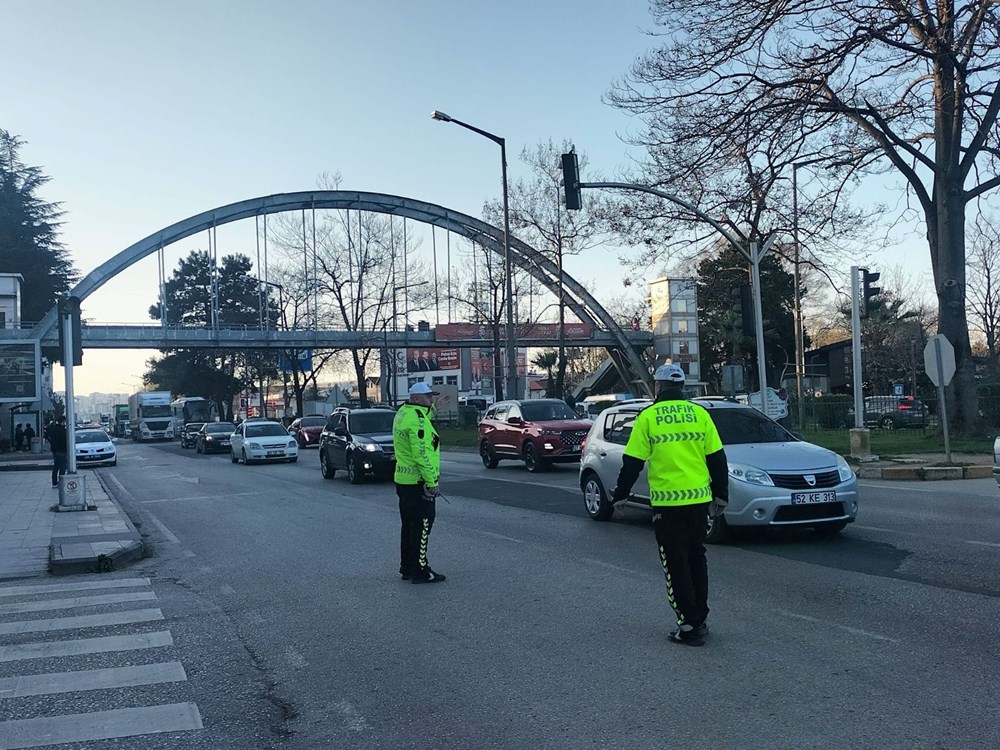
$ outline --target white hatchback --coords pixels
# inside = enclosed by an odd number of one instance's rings
[[[230,438],[231,462],[236,463],[242,461],[246,466],[257,462],[278,461],[293,463],[298,459],[298,445],[282,424],[268,420],[248,420],[239,425]]]

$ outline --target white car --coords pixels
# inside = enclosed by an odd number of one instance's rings
[[[271,461],[296,462],[298,458],[298,445],[281,423],[268,420],[249,420],[243,422],[230,437],[230,448],[232,464],[241,461],[246,465],[258,462]]]
[[[117,466],[117,456],[115,444],[107,432],[102,429],[79,429],[75,431],[75,450],[76,462],[78,466],[87,466],[104,465]]]

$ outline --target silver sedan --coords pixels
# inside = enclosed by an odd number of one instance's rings
[[[836,533],[855,520],[858,510],[857,478],[843,457],[831,451],[798,439],[775,422],[751,407],[729,401],[693,399],[708,410],[720,434],[728,460],[730,502],[723,517],[710,521],[708,542],[724,542],[731,527],[780,527],[809,526],[823,533]],[[594,424],[587,437],[581,462],[580,483],[588,515],[595,520],[609,520],[615,511],[610,499],[622,464],[622,455],[636,417],[648,402],[614,407],[603,412]],[[648,507],[650,496],[645,468],[634,487],[629,503]]]

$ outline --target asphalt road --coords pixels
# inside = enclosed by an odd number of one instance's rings
[[[298,464],[244,467],[223,456],[200,456],[171,444],[122,447],[110,486],[132,505],[156,540],[156,555],[141,566],[161,598],[180,662],[198,667],[186,687],[205,721],[201,733],[134,739],[122,747],[301,748],[996,748],[1000,741],[1000,495],[992,480],[932,484],[864,482],[860,520],[837,538],[823,538],[810,531],[752,535],[710,550],[712,630],[708,646],[697,650],[666,642],[672,619],[646,511],[631,509],[608,524],[587,519],[572,466],[533,476],[514,463],[487,472],[472,453],[445,455],[442,487],[451,504],[439,502],[429,559],[449,580],[441,586],[411,586],[398,578],[398,515],[391,485],[322,480],[315,451],[304,452]]]

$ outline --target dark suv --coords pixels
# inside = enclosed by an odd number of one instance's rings
[[[898,397],[888,396],[875,396],[864,398],[865,426],[875,426],[885,429],[894,429],[907,427],[914,428],[925,428],[928,423],[928,412],[923,402],[911,396]]]
[[[319,454],[322,477],[333,480],[338,470],[346,470],[350,483],[359,484],[368,476],[387,477],[393,475],[395,468],[395,460],[391,427],[396,413],[388,408],[337,410],[327,420],[319,441]]]
[[[592,424],[592,420],[580,419],[566,403],[557,399],[539,399],[535,400],[506,401],[495,404],[488,409],[478,427],[480,454],[485,468],[496,468],[499,461],[508,459],[523,460],[527,469],[532,472],[540,471],[555,463],[579,462],[581,454],[581,446]]]

